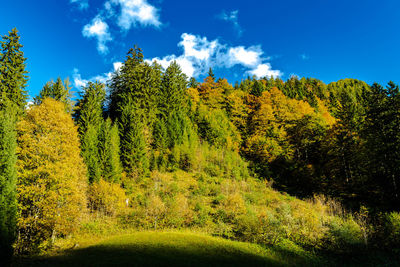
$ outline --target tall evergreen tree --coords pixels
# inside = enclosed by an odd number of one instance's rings
[[[125,169],[128,174],[142,174],[147,173],[149,167],[148,152],[148,148],[146,144],[145,133],[145,128],[141,118],[144,116],[141,110],[136,107],[132,100],[126,105],[123,106],[121,116],[119,122],[120,133],[121,139],[121,155],[122,163]]]
[[[82,98],[78,101],[75,114],[75,118],[79,127],[79,133],[81,141],[81,149],[83,157],[88,169],[88,178],[89,182],[98,181],[100,180],[102,173],[102,168],[99,146],[99,138],[103,121],[103,110],[105,98],[105,84],[89,82],[83,89]]]
[[[17,158],[16,153],[16,146],[17,148],[15,126],[16,118],[14,110],[15,110],[15,104],[12,104],[11,101],[6,101],[8,102],[0,111],[0,258],[7,260],[12,254],[12,245],[15,239],[16,227],[17,204],[16,201],[16,181],[17,177],[16,172],[16,162]]]
[[[380,205],[385,204],[389,204],[393,207],[398,207],[400,200],[400,151],[400,98],[399,87],[392,82],[390,82],[385,90],[380,84],[374,84],[371,88],[371,92],[367,93],[366,104],[366,111],[365,126],[363,130],[367,145],[369,158],[370,173],[373,178],[372,182],[376,183],[381,189],[381,194]]]
[[[109,84],[111,90],[110,97],[109,113],[111,118],[119,124],[121,143],[121,158],[124,167],[127,172],[134,172],[137,166],[140,173],[148,168],[147,151],[152,138],[153,127],[159,112],[158,108],[160,97],[160,89],[161,85],[162,69],[160,65],[156,63],[150,65],[143,60],[143,55],[140,48],[136,47],[129,51],[126,60],[118,72],[115,73]]]
[[[208,77],[211,77],[215,82],[215,76],[211,67],[209,68]]]
[[[187,100],[186,92],[187,84],[187,77],[181,70],[180,66],[174,61],[166,70],[162,78],[161,95],[160,102],[159,100],[161,110],[166,116],[170,113],[175,111],[184,109],[188,104],[184,102]]]
[[[20,43],[20,37],[16,28],[15,28],[10,31],[8,35],[2,37],[0,56],[0,100],[3,104],[6,99],[10,99],[18,108],[22,112],[25,108],[27,97],[27,93],[26,88],[28,79],[27,74],[24,54],[21,50],[22,46]]]
[[[68,78],[63,81],[65,82],[62,81],[60,77],[58,77],[56,81],[57,82],[51,81],[47,82],[42,89],[39,94],[39,95],[34,98],[34,104],[36,105],[40,105],[45,98],[52,98],[63,103],[64,103],[67,112],[71,112],[72,111],[71,90],[71,86]]]
[[[12,245],[15,239],[17,210],[16,201],[16,162],[17,158],[16,153],[16,126],[17,116],[22,114],[26,105],[27,95],[26,86],[28,80],[24,55],[20,48],[24,47],[19,43],[20,37],[15,27],[8,35],[2,37],[0,55],[0,258],[7,260],[11,255],[13,250]]]
[[[192,88],[197,88],[198,84],[199,86],[199,82],[197,82],[197,80],[193,77],[191,77],[189,81],[189,87]]]
[[[114,120],[122,116],[122,110],[127,103],[132,100],[136,103],[135,107],[144,111],[146,115],[147,122],[151,124],[154,123],[157,112],[158,96],[161,84],[161,79],[162,69],[160,65],[155,63],[151,66],[143,60],[142,50],[135,46],[135,48],[130,50],[124,63],[118,72],[115,72],[109,84],[110,90],[110,100],[109,111],[111,119]]]
[[[103,123],[99,138],[100,144],[100,154],[102,165],[102,176],[105,181],[117,183],[121,181],[122,166],[120,160],[120,143],[119,132],[118,127],[116,123],[112,124],[111,118],[107,118],[105,122]]]

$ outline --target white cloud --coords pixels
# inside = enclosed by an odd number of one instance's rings
[[[263,53],[260,48],[261,47],[251,47],[247,49],[243,46],[240,46],[236,47],[230,48],[228,54],[230,59],[230,63],[235,64],[242,64],[246,66],[254,66],[260,62],[261,60],[261,56]]]
[[[112,74],[116,71],[118,71],[122,64],[121,62],[116,62],[114,63],[113,64],[113,68],[114,69],[109,72],[86,79],[83,79],[77,68],[74,68],[73,73],[73,81],[75,88],[80,89],[85,86],[86,86],[88,82],[93,82],[97,81],[105,84],[112,78]]]
[[[243,31],[238,21],[238,15],[239,11],[237,10],[235,10],[228,13],[225,11],[221,11],[223,12],[219,15],[217,17],[222,20],[229,22],[231,22],[239,37],[242,35]]]
[[[73,73],[73,82],[75,87],[77,88],[81,88],[85,86],[88,82],[88,80],[82,79],[81,74],[80,74],[78,69],[76,68],[74,68]]]
[[[172,61],[176,61],[181,67],[183,72],[190,77],[197,77],[206,74],[210,68],[230,68],[234,66],[239,65],[247,69],[247,73],[259,77],[270,76],[272,75],[276,77],[282,74],[279,70],[272,70],[271,64],[263,62],[267,59],[262,57],[263,52],[260,46],[253,46],[247,48],[243,46],[229,47],[225,44],[221,44],[218,40],[208,41],[206,37],[197,36],[185,33],[181,35],[182,40],[177,45],[182,48],[183,52],[180,56],[173,55],[169,55],[162,58],[155,58],[146,61],[151,62],[155,60],[164,68],[167,68]]]
[[[108,54],[108,48],[106,43],[113,39],[109,30],[109,26],[107,22],[111,25],[115,24],[120,28],[125,31],[129,30],[131,27],[144,26],[160,27],[162,24],[159,18],[159,10],[155,6],[151,5],[145,0],[107,0],[104,4],[102,9],[100,9],[98,15],[89,24],[85,25],[82,32],[84,37],[93,37],[97,38],[97,49],[102,54]],[[71,2],[78,3],[81,5],[86,7],[85,2],[88,8],[87,0],[70,0]]]
[[[109,0],[105,5],[107,11],[111,14],[115,14],[114,8],[112,7],[116,5],[120,7],[120,12],[117,23],[123,30],[129,30],[132,26],[136,27],[138,23],[143,26],[150,26],[159,27],[161,24],[159,17],[159,10],[155,7],[151,5],[145,0]]]
[[[207,60],[211,57],[210,56],[215,50],[218,46],[218,41],[215,41],[209,42],[206,37],[201,38],[201,37],[196,36],[189,34],[185,33],[181,36],[182,40],[179,44],[179,46],[183,47],[184,51],[186,57],[193,57],[198,60]]]
[[[80,10],[84,10],[90,7],[89,6],[88,0],[70,0],[70,3],[74,3],[78,4],[78,6]]]
[[[273,76],[274,77],[278,77],[282,75],[281,71],[277,70],[272,70],[271,66],[269,63],[265,63],[257,66],[255,69],[247,71],[248,74],[257,76],[258,77],[269,77]]]
[[[113,65],[114,71],[119,71],[119,70],[123,64],[122,62],[114,62]]]
[[[82,31],[83,36],[88,38],[92,38],[93,37],[97,39],[97,47],[98,51],[102,54],[107,54],[108,52],[108,48],[106,44],[107,42],[112,40],[111,36],[109,32],[109,28],[107,23],[103,21],[103,20],[100,16],[96,16],[89,24],[85,25]]]

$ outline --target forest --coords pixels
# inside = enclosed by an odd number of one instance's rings
[[[18,30],[14,29],[2,37],[0,55],[0,240],[1,258],[17,265],[25,263],[18,260],[74,248],[86,239],[149,231],[162,234],[169,231],[199,233],[225,240],[239,241],[278,251],[290,251],[279,259],[283,265],[336,265],[338,256],[350,265],[366,258],[373,265],[394,266],[399,263],[400,236],[400,88],[392,81],[386,85],[370,84],[354,79],[345,79],[327,84],[318,79],[293,76],[285,81],[277,77],[249,77],[231,85],[226,79],[214,76],[212,68],[203,82],[187,77],[175,61],[165,70],[157,62],[147,63],[141,49],[135,46],[128,51],[122,65],[105,85],[98,81],[88,83],[75,95],[69,80],[60,77],[45,84],[39,94],[28,103],[29,96],[26,89],[29,76]],[[379,259],[370,259],[375,252]]]

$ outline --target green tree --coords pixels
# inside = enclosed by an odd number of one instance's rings
[[[191,77],[189,81],[189,87],[192,88],[197,88],[198,84],[199,86],[199,82],[197,82],[197,80],[193,77]]]
[[[21,50],[20,37],[15,27],[8,35],[2,37],[0,55],[0,257],[6,261],[9,259],[13,252],[12,245],[16,236],[16,221],[17,217],[16,194],[16,159],[16,125],[17,117],[23,113],[26,105],[27,95],[26,87],[28,79],[24,54]]]
[[[367,93],[366,102],[366,109],[365,126],[363,130],[369,155],[369,171],[374,181],[381,188],[380,192],[381,196],[378,204],[388,204],[396,208],[400,202],[399,196],[400,192],[399,188],[400,184],[400,152],[400,134],[399,130],[400,126],[400,98],[399,87],[391,81],[385,89],[378,84],[374,84],[371,88],[371,92]]]
[[[158,112],[157,106],[161,82],[162,67],[156,63],[150,65],[143,60],[142,50],[135,46],[136,47],[129,50],[126,60],[119,71],[114,74],[109,84],[110,92],[110,98],[109,111],[111,119],[114,120],[120,118],[122,114],[122,109],[131,101],[135,102],[135,108],[143,110],[146,117],[147,122],[151,127],[154,122]]]
[[[164,117],[170,113],[178,110],[182,110],[183,108],[187,107],[187,103],[184,102],[187,100],[186,92],[187,84],[187,77],[181,70],[180,66],[174,61],[170,65],[166,70],[162,78],[161,94],[160,105],[160,110],[164,113]]]
[[[17,158],[16,153],[16,146],[17,148],[15,126],[16,120],[15,111],[15,105],[9,101],[0,111],[0,258],[7,260],[12,254],[12,245],[15,239],[16,229],[17,206],[16,203],[16,181],[17,177],[16,168],[16,162]]]
[[[52,98],[63,103],[67,112],[71,112],[72,110],[71,92],[70,92],[72,87],[71,86],[68,78],[63,81],[65,82],[62,81],[60,77],[58,77],[56,81],[57,82],[51,81],[47,82],[42,89],[39,94],[39,95],[34,98],[34,104],[36,105],[40,105],[45,98]]]
[[[136,107],[136,103],[130,102],[128,104],[123,106],[119,124],[121,140],[121,155],[122,163],[127,173],[141,175],[147,173],[149,167],[148,152],[145,136],[145,129],[143,119],[144,115],[141,110]]]
[[[209,68],[208,77],[210,77],[214,80],[212,81],[215,81],[215,76],[211,67]]]
[[[104,122],[103,115],[103,110],[105,98],[105,85],[98,82],[89,82],[83,89],[83,93],[80,94],[82,98],[78,101],[76,107],[75,118],[79,127],[79,133],[81,140],[81,148],[83,157],[88,169],[88,179],[90,183],[100,180],[102,173],[102,167],[99,146],[99,138],[102,126]]]
[[[0,99],[3,105],[7,98],[8,99],[15,103],[21,113],[24,110],[27,98],[27,93],[26,88],[28,79],[27,74],[24,54],[21,50],[22,46],[20,43],[20,37],[16,28],[15,28],[10,31],[8,35],[2,37],[1,45],[0,58]]]
[[[162,69],[160,65],[156,63],[150,65],[143,60],[143,55],[140,48],[135,47],[129,51],[126,59],[119,71],[114,74],[109,84],[110,90],[110,96],[109,113],[112,120],[117,121],[120,130],[121,146],[121,157],[123,166],[127,172],[137,172],[142,173],[146,172],[149,166],[147,156],[149,145],[152,141],[153,127],[159,113],[160,90],[162,82]]]
[[[102,125],[102,127],[99,138],[100,144],[100,155],[102,162],[102,175],[103,179],[109,182],[118,183],[121,181],[122,168],[120,160],[120,141],[119,132],[117,124],[112,124],[111,118],[107,118]]]

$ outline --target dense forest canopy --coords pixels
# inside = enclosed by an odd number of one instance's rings
[[[202,82],[186,76],[175,61],[165,70],[156,62],[149,64],[138,46],[130,49],[123,64],[105,85],[97,81],[87,83],[73,102],[68,79],[49,81],[31,105],[27,105],[27,73],[18,33],[15,29],[2,38],[0,56],[0,222],[1,250],[8,255],[13,243],[17,253],[28,253],[52,246],[56,238],[67,236],[75,230],[86,213],[100,212],[112,217],[125,207],[146,207],[145,211],[138,209],[124,219],[155,228],[162,227],[206,226],[208,222],[220,226],[219,235],[254,242],[274,244],[284,237],[300,245],[322,247],[327,243],[339,249],[352,242],[335,236],[336,224],[341,229],[358,229],[356,234],[372,240],[376,246],[398,247],[400,194],[400,87],[392,82],[384,86],[348,78],[328,84],[316,79],[292,76],[286,82],[278,77],[249,77],[232,86],[225,78],[216,78],[212,71]],[[285,214],[313,222],[317,215],[302,215],[295,210],[307,210],[309,205],[289,197],[284,198],[289,204],[276,207],[275,214],[262,211],[263,199],[280,199],[270,187],[305,200],[323,195],[341,202],[347,211],[359,214],[357,223],[352,216],[321,224],[319,229],[308,227],[303,237],[295,228],[284,228],[291,223],[283,219]],[[163,183],[176,189],[163,188],[165,195],[142,188],[158,188]],[[188,196],[192,191],[198,193],[196,204],[192,205]],[[198,200],[214,197],[211,208]],[[176,172],[187,178],[186,183],[179,184]],[[167,209],[176,220],[166,224]],[[368,216],[369,231],[362,223],[363,216]],[[225,194],[213,194],[211,190],[225,190]],[[327,233],[335,237],[326,242]]]

